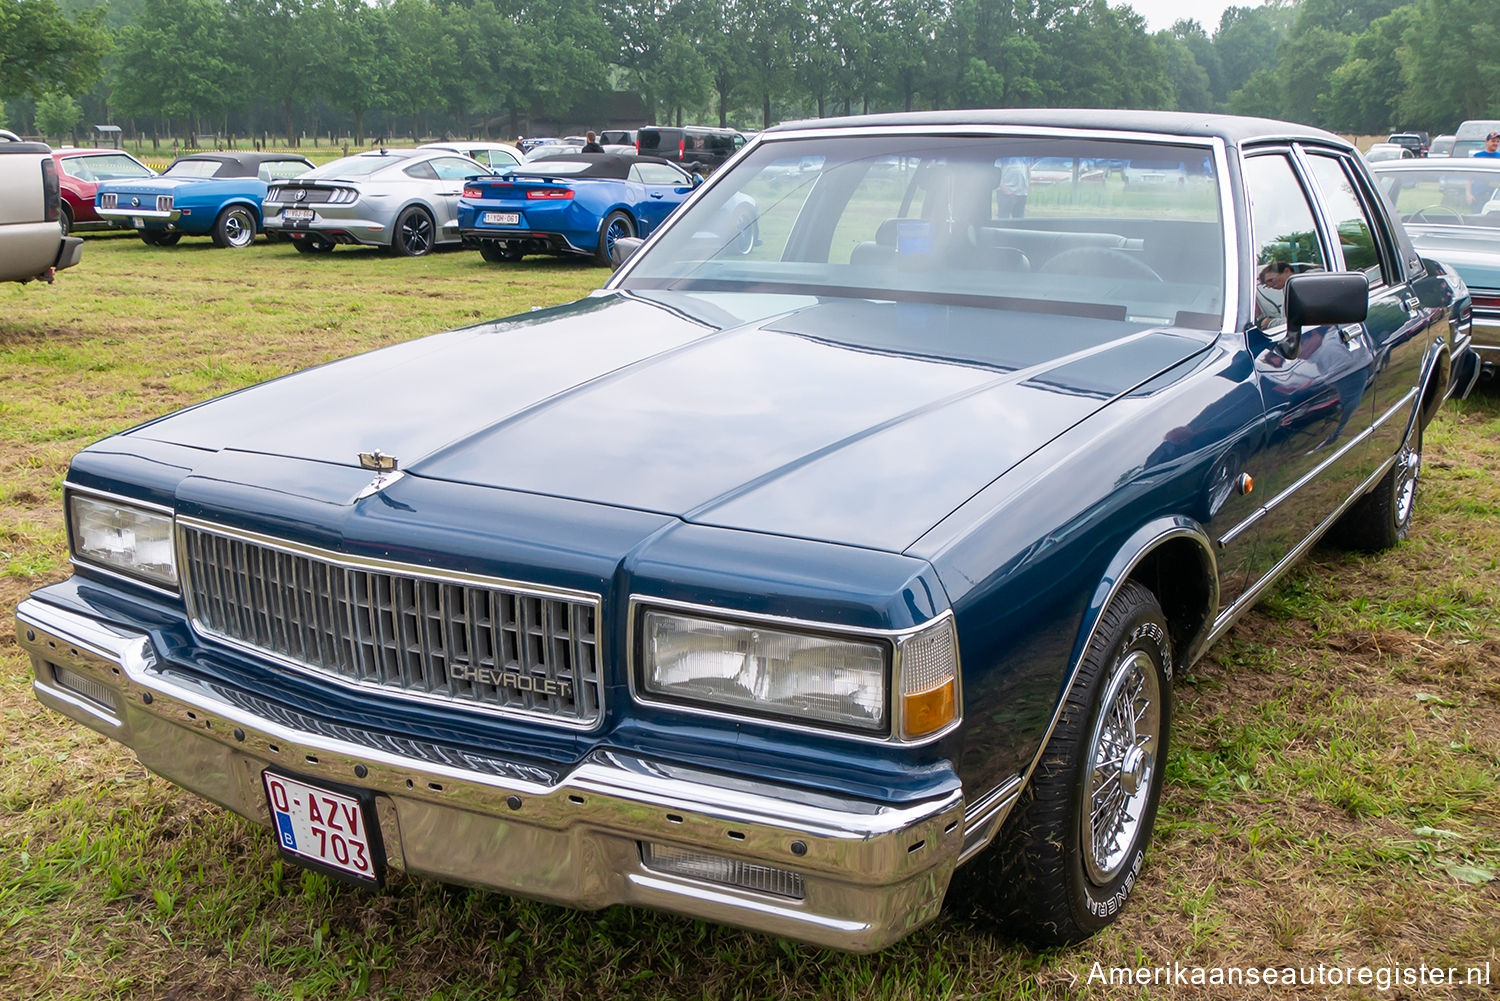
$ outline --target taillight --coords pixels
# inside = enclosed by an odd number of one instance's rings
[[[680,140],[679,145],[679,159],[684,158],[685,154],[685,138]]]
[[[574,198],[574,191],[569,188],[537,188],[528,190],[527,198],[533,200],[569,200]]]
[[[1500,294],[1483,294],[1475,293],[1471,290],[1472,303],[1474,307],[1488,309],[1500,309]]]
[[[478,187],[473,187],[465,186],[462,191],[462,197],[472,199],[478,199],[483,197],[483,190]]]
[[[60,186],[56,163],[48,156],[41,161],[44,207],[44,221],[53,222],[58,221],[60,210]]]

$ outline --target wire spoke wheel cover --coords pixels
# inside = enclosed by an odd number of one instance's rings
[[[1156,768],[1161,731],[1161,694],[1154,663],[1138,649],[1117,663],[1101,699],[1101,707],[1089,741],[1081,818],[1084,865],[1091,882],[1103,886],[1119,875],[1139,835]]]
[[[1422,457],[1419,438],[1413,435],[1414,440],[1409,440],[1398,453],[1394,470],[1395,474],[1394,511],[1396,526],[1403,529],[1409,526],[1415,506],[1417,489],[1421,471]]]

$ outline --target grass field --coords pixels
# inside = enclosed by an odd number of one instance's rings
[[[145,772],[126,750],[38,706],[9,612],[30,589],[67,575],[59,489],[70,455],[88,442],[149,417],[252,382],[394,341],[573,298],[603,282],[606,271],[542,258],[497,268],[466,252],[403,260],[357,249],[309,259],[282,245],[221,252],[204,239],[153,249],[128,236],[89,236],[82,263],[51,286],[0,287],[0,843],[0,998],[236,998],[650,999],[1241,998],[1493,998],[1500,989],[1500,464],[1500,402],[1494,392],[1448,408],[1431,430],[1414,537],[1391,554],[1367,558],[1319,548],[1178,683],[1179,715],[1156,840],[1131,906],[1110,930],[1077,948],[1039,953],[997,936],[960,906],[884,954],[854,957],[627,907],[586,914],[398,875],[384,892],[371,896],[280,863],[270,834]],[[1289,987],[1112,986],[1098,978],[1110,968],[1173,964],[1204,967],[1372,968],[1489,966],[1490,985],[1430,984],[1390,990],[1317,984]]]

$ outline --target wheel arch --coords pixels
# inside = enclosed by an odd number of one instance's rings
[[[1074,684],[1085,655],[1100,625],[1102,614],[1126,581],[1135,581],[1153,593],[1166,616],[1172,641],[1172,653],[1178,664],[1191,663],[1203,650],[1219,605],[1217,563],[1212,542],[1202,526],[1189,517],[1179,516],[1159,518],[1136,529],[1117,550],[1096,588],[1080,626],[1051,720],[1021,781],[1027,783],[1047,749],[1066,704],[1066,696]]]
[[[248,198],[231,198],[225,200],[220,206],[214,217],[215,222],[224,212],[233,207],[242,206],[250,210],[255,221],[257,233],[263,232],[263,213],[261,205],[252,199]]]
[[[1430,345],[1423,365],[1418,404],[1414,409],[1402,440],[1407,440],[1418,425],[1424,429],[1436,415],[1447,396],[1452,376],[1451,348],[1443,337],[1437,337]]]

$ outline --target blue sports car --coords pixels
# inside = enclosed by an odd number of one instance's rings
[[[497,175],[468,178],[458,205],[459,228],[465,247],[477,247],[487,261],[515,261],[529,253],[590,255],[600,264],[610,264],[610,251],[619,238],[649,236],[699,185],[702,179],[662,160],[631,155],[571,153],[524,164]],[[748,252],[757,240],[757,214],[754,200],[742,196],[720,214],[715,231],[725,242],[734,242]]]
[[[313,168],[309,160],[293,154],[224,152],[195,154],[178,158],[159,176],[102,183],[96,194],[96,210],[103,219],[118,220],[134,228],[145,243],[155,246],[173,246],[182,235],[211,236],[216,246],[236,248],[248,246],[262,227],[262,204],[269,182],[295,177]]]

